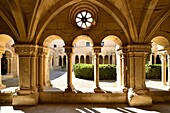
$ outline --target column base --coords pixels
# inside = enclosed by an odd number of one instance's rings
[[[14,91],[18,94],[16,95],[28,95],[34,93],[38,92],[37,91],[37,89],[16,89],[16,91]]]
[[[12,105],[37,105],[38,103],[39,97],[39,93],[25,94],[24,95],[15,93],[13,96],[12,103]]]
[[[0,83],[0,88],[5,88],[6,86],[7,85],[1,84]]]
[[[38,88],[38,92],[43,92],[44,91],[44,87],[40,87],[42,88]]]
[[[46,87],[53,87],[53,86],[50,81],[47,81],[46,83]]]
[[[125,93],[129,92],[128,91],[128,88],[126,87],[122,87],[122,91]]]
[[[131,106],[148,106],[152,105],[152,98],[149,94],[149,90],[146,88],[147,89],[143,88],[137,89],[130,88],[128,91],[128,104]]]
[[[12,73],[6,73],[6,75],[14,76],[13,75]]]
[[[65,90],[65,92],[70,93],[76,93],[78,92],[74,89],[76,88],[67,87]]]
[[[95,93],[107,93],[99,87],[96,87],[94,90]]]

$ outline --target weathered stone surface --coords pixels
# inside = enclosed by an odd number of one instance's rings
[[[34,94],[20,95],[14,94],[13,97],[12,101],[12,105],[37,105],[38,103],[39,97],[39,93],[32,93]]]

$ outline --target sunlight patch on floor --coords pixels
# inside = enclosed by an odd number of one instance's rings
[[[20,110],[15,110],[14,111],[13,106],[1,106],[0,109],[0,113],[26,113]]]
[[[145,110],[133,107],[126,107],[122,108],[118,107],[116,108],[91,108],[93,109],[97,112],[105,113],[103,112],[108,113],[151,113],[149,112],[156,113],[161,113],[156,111]],[[90,113],[94,113],[96,112],[92,112]]]
[[[19,87],[8,87],[0,90],[2,94],[3,93],[11,93],[15,92],[15,90]]]

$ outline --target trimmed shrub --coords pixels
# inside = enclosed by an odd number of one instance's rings
[[[74,67],[74,73],[76,78],[78,78],[92,80],[94,79],[94,73],[93,75],[94,71],[94,66],[91,64],[75,64]]]
[[[90,80],[94,80],[94,65],[92,64],[75,64],[74,67],[74,73],[76,78],[86,79]],[[116,67],[115,65],[105,64],[100,64],[99,67],[99,74],[100,80],[116,79]]]
[[[146,64],[146,79],[161,79],[161,64],[154,64],[152,65]]]
[[[75,64],[74,67],[74,73],[76,78],[86,79],[90,80],[94,80],[94,65],[92,64]],[[99,74],[100,80],[111,80],[116,79],[116,67],[115,65],[105,64],[100,64],[99,67]],[[146,79],[161,79],[161,64],[154,64],[152,65],[146,64]]]
[[[105,64],[100,64],[99,67],[99,74],[100,80],[111,80],[116,79],[116,66],[115,65]]]

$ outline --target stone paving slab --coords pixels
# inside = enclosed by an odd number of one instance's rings
[[[1,106],[0,109],[0,113],[9,113],[9,112],[5,112],[6,109],[6,111],[10,110],[10,112],[11,113],[151,113],[169,113],[170,111],[170,104],[168,103],[166,104],[155,104],[151,106],[145,107],[130,107],[126,104],[41,104],[37,106],[14,106],[16,107],[8,106]]]

